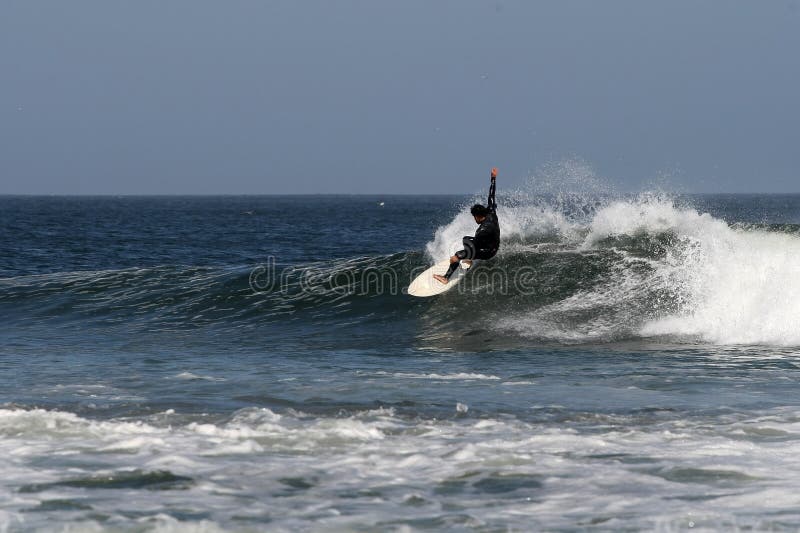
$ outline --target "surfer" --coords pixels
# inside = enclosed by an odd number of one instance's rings
[[[500,229],[496,211],[495,192],[496,186],[497,168],[491,168],[491,181],[487,205],[475,204],[470,211],[475,221],[479,225],[474,237],[466,236],[462,240],[464,248],[451,257],[448,271],[443,275],[434,275],[434,278],[444,284],[448,283],[450,278],[463,259],[470,266],[473,259],[490,259],[496,254],[499,248],[500,236]]]

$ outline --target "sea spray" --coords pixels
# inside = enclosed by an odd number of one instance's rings
[[[500,210],[503,238],[501,252],[491,263],[493,267],[516,269],[543,261],[543,254],[562,253],[561,277],[573,275],[581,262],[588,262],[602,253],[605,273],[594,278],[575,279],[579,289],[543,306],[518,300],[493,315],[493,327],[534,339],[565,342],[607,341],[644,336],[670,336],[677,340],[699,340],[721,344],[757,344],[800,345],[800,280],[800,238],[794,232],[784,233],[753,227],[733,227],[725,221],[699,211],[664,194],[645,194],[604,201],[589,217],[583,207],[576,213],[564,212],[564,203],[547,207],[541,200]],[[441,258],[455,250],[462,234],[468,234],[472,222],[468,215],[460,212],[450,223],[438,229],[434,239],[426,245],[428,255]],[[540,247],[549,240],[556,248]]]

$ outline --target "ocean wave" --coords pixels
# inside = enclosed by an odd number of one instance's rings
[[[734,226],[690,207],[678,206],[672,198],[645,194],[637,198],[605,202],[584,219],[561,218],[562,225],[553,237],[560,250],[523,251],[515,242],[541,241],[538,224],[529,232],[519,230],[530,217],[507,211],[500,224],[516,228],[508,238],[512,243],[495,259],[512,271],[533,264],[539,289],[533,298],[518,289],[498,296],[494,302],[484,298],[486,311],[494,311],[491,323],[494,327],[535,340],[573,343],[622,340],[632,338],[655,337],[725,344],[799,345],[800,335],[795,325],[800,321],[800,276],[800,239],[796,225],[765,225]],[[459,217],[438,233],[428,250],[441,250],[448,235],[463,232],[463,221]],[[537,205],[531,211],[541,213],[541,206]],[[543,218],[557,219],[555,212]]]
[[[645,195],[633,198],[578,198],[510,202],[498,211],[503,233],[502,249],[494,260],[479,263],[459,286],[442,297],[426,300],[411,298],[403,294],[410,281],[434,261],[448,257],[458,246],[462,236],[474,232],[475,222],[463,211],[437,230],[423,253],[414,251],[286,265],[271,263],[226,268],[177,265],[115,270],[68,272],[0,279],[0,314],[7,324],[94,324],[151,330],[210,328],[236,330],[271,323],[312,322],[326,327],[392,323],[399,320],[417,321],[418,339],[431,345],[451,343],[469,335],[511,342],[577,343],[645,338],[725,344],[798,345],[800,245],[797,225],[733,225],[664,196]]]

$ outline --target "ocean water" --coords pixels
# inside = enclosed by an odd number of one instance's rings
[[[800,517],[800,196],[619,196],[600,194],[501,195],[502,250],[494,260],[478,264],[457,288],[438,298],[416,299],[402,293],[414,275],[449,254],[476,227],[464,210],[475,197],[0,197],[0,531],[347,531],[798,530]]]

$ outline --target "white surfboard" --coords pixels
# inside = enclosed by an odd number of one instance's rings
[[[464,276],[470,268],[463,262],[459,265],[462,267],[455,270],[448,283],[444,284],[434,278],[434,274],[444,275],[450,266],[449,258],[432,266],[416,277],[412,282],[408,288],[408,294],[412,296],[421,297],[427,297],[432,296],[446,292],[454,288]]]

